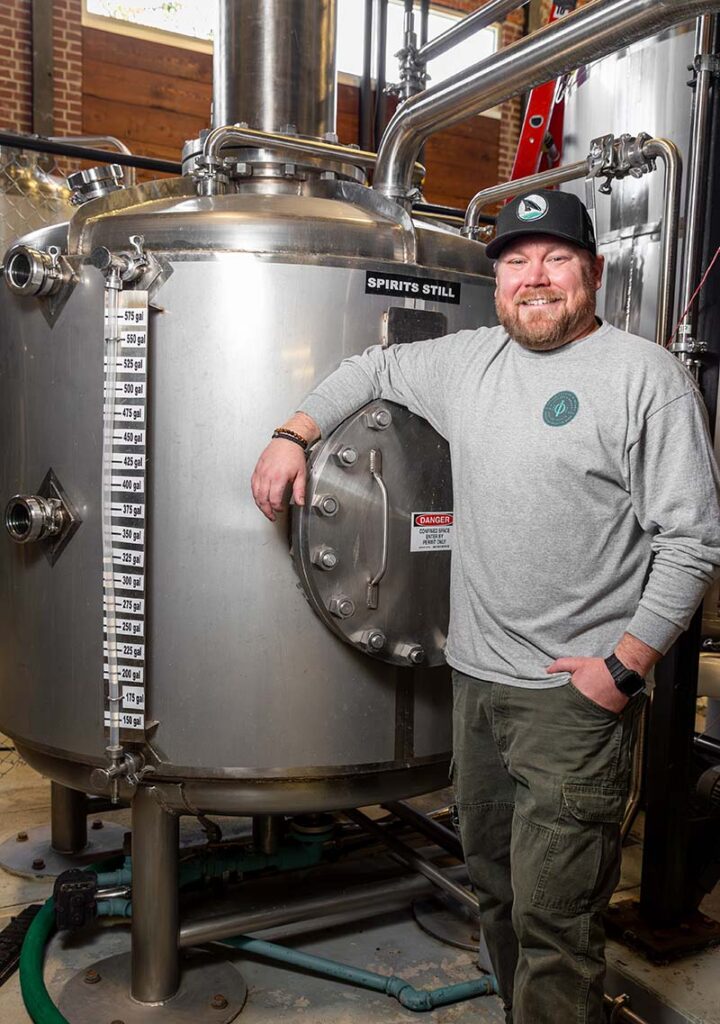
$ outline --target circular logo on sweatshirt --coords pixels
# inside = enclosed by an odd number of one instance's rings
[[[555,427],[563,426],[570,422],[578,412],[579,404],[577,396],[572,391],[561,391],[550,398],[545,405],[543,412],[543,420],[547,425]]]
[[[543,218],[548,213],[548,203],[545,197],[535,194],[524,197],[520,202],[517,209],[517,215],[518,219],[524,222],[529,222],[536,221]]]

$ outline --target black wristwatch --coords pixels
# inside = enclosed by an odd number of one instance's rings
[[[605,659],[605,663],[619,691],[629,698],[633,697],[642,692],[645,688],[645,682],[644,678],[634,671],[628,668],[612,653],[610,656]]]

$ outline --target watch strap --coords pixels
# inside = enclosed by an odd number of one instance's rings
[[[628,697],[632,697],[642,692],[645,688],[645,680],[640,674],[629,668],[620,661],[615,654],[612,654],[604,659],[607,667],[613,679],[618,690]]]

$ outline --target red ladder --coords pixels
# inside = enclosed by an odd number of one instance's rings
[[[529,98],[511,175],[511,180],[523,178],[558,165],[562,154],[562,145],[566,75],[532,89]],[[550,25],[576,8],[578,0],[560,0],[553,4],[548,21]]]

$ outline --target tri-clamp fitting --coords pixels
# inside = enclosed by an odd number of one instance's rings
[[[655,158],[648,155],[645,149],[646,145],[653,137],[642,132],[635,136],[626,133],[617,138],[611,134],[598,137],[592,140],[588,159],[588,176],[607,179],[598,189],[603,194],[611,194],[613,180],[620,180],[628,176],[639,178],[655,169]]]
[[[60,249],[55,246],[49,246],[46,251],[22,244],[16,244],[9,249],[4,262],[4,277],[8,288],[16,295],[44,297],[55,293],[70,279],[71,273],[67,265],[63,263]]]
[[[35,495],[14,495],[8,503],[5,512],[5,527],[11,539],[18,544],[28,544],[59,535],[67,521],[66,511],[60,499],[42,497]]]

